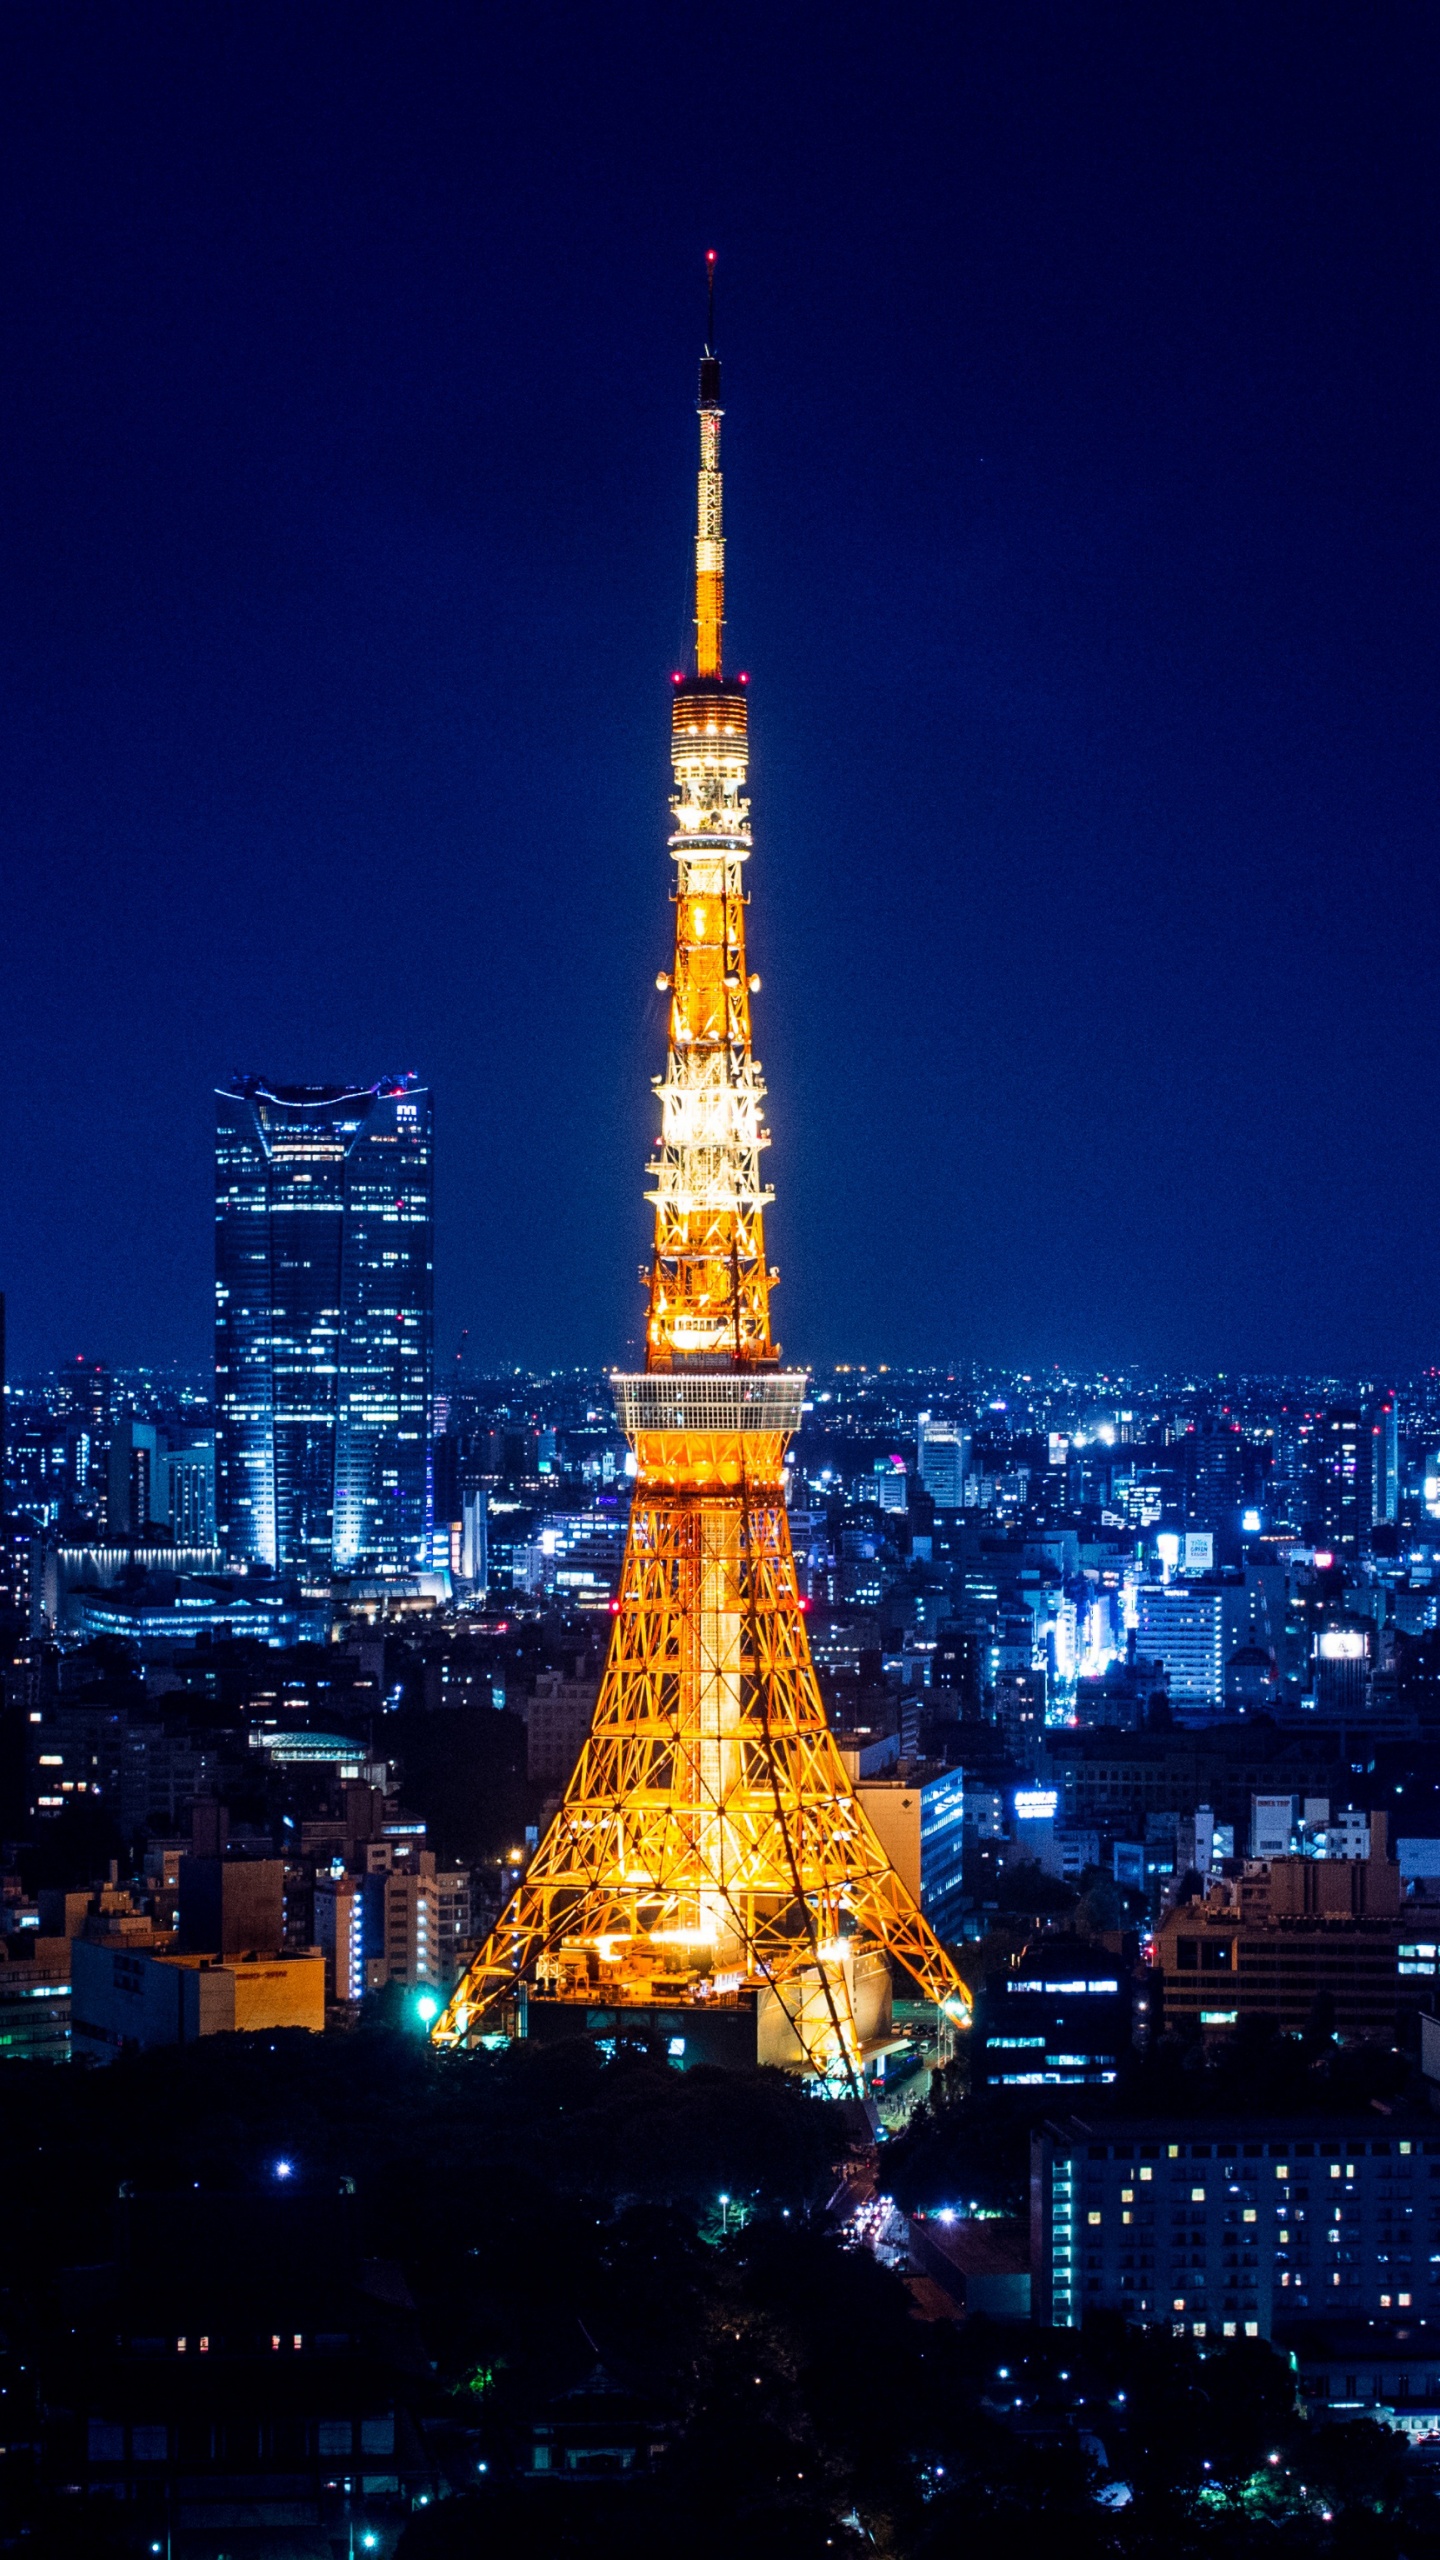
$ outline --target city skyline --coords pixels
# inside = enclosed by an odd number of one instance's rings
[[[737,25],[707,58],[725,165],[700,172],[686,143],[687,61],[644,9],[611,42],[510,24],[485,48],[455,21],[412,52],[367,18],[342,67],[315,30],[254,14],[230,43],[201,12],[178,51],[147,15],[70,53],[62,17],[5,30],[11,181],[4,320],[18,351],[3,441],[14,652],[3,754],[11,855],[0,992],[30,1103],[7,1116],[1,1248],[17,1372],[85,1346],[114,1360],[204,1356],[208,1092],[241,1060],[300,1083],[403,1060],[438,1096],[438,1338],[533,1362],[634,1356],[647,1096],[633,1065],[658,1028],[646,880],[657,707],[683,633],[672,563],[689,496],[669,396],[706,246],[721,250],[718,330],[746,405],[732,556],[746,571],[737,660],[760,677],[767,869],[751,940],[778,1015],[769,1049],[781,1327],[792,1354],[1417,1370],[1430,1358],[1440,1201],[1424,1138],[1432,696],[1428,106],[1437,86],[1434,30],[1391,11],[1366,27],[1223,15],[1210,27],[975,28],[938,13],[899,35],[861,17],[816,50],[801,18],[771,29],[760,83]]]
[[[1440,2418],[1440,1188],[1425,1110],[1433,1019],[1435,267],[1440,24],[1407,6],[883,12],[504,9],[55,3],[0,22],[0,469],[10,645],[0,738],[9,1103],[0,1126],[0,2288],[0,2515],[28,2547],[136,2560],[461,2560],[521,2538],[534,2560],[653,2547],[699,2560],[945,2560],[1061,2533],[1110,2560],[1430,2550]]]

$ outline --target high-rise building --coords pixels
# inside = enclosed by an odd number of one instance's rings
[[[113,1425],[108,1456],[107,1526],[114,1536],[143,1539],[151,1529],[169,1529],[178,1545],[213,1546],[216,1533],[214,1430],[193,1431],[173,1444],[164,1426],[127,1417]]]
[[[73,1506],[103,1527],[107,1524],[108,1455],[111,1432],[110,1379],[104,1362],[79,1356],[64,1374],[65,1400],[72,1418],[70,1437]]]
[[[421,1852],[422,1870],[416,1873],[389,1871],[372,1873],[365,1880],[365,1944],[367,1959],[383,1957],[382,1981],[410,1987],[438,1983],[442,1977],[438,1900],[433,1853]]]
[[[1326,1409],[1316,1443],[1314,1487],[1314,1526],[1317,1539],[1330,1551],[1345,1558],[1357,1557],[1373,1523],[1371,1505],[1371,1448],[1369,1431],[1357,1406],[1336,1406]]]
[[[964,1911],[964,1771],[959,1767],[918,1772],[913,1778],[858,1778],[856,1792],[895,1870],[921,1908],[931,1928],[943,1942],[960,1938]]]
[[[1226,1416],[1206,1416],[1186,1438],[1186,1521],[1226,1537],[1237,1529],[1245,1497],[1245,1443],[1239,1427]]]
[[[349,1873],[317,1882],[313,1898],[315,1939],[326,1957],[326,1997],[342,2003],[358,2003],[367,1991],[365,1941],[366,1879]]]
[[[1370,1523],[1371,1527],[1394,1524],[1397,1518],[1399,1489],[1398,1402],[1392,1391],[1373,1398],[1366,1408],[1364,1418],[1369,1437],[1369,1471]]]
[[[191,1434],[182,1442],[170,1445],[164,1453],[164,1493],[167,1521],[177,1545],[211,1545],[216,1538],[215,1434],[212,1429]]]
[[[764,1088],[752,1048],[745,877],[750,854],[747,687],[723,678],[724,568],[720,460],[720,364],[708,346],[700,367],[695,675],[676,675],[671,709],[674,956],[658,982],[671,1001],[650,1198],[655,1211],[644,1372],[614,1379],[620,1420],[634,1452],[635,1492],[606,1667],[596,1708],[563,1800],[510,1904],[435,2025],[436,2041],[474,2043],[497,2008],[533,2036],[626,2019],[664,2036],[671,2055],[782,2062],[856,2093],[888,2044],[893,1959],[952,2017],[964,2010],[964,1984],[858,1800],[826,1719],[811,1655],[787,1517],[785,1452],[800,1423],[806,1376],[781,1366],[770,1323],[771,1270],[764,1241]]]
[[[917,1438],[918,1472],[925,1489],[937,1509],[957,1511],[963,1508],[965,1479],[969,1469],[971,1434],[956,1422],[932,1418],[928,1412],[918,1417]]]
[[[1165,1666],[1171,1703],[1180,1709],[1207,1709],[1218,1712],[1223,1702],[1225,1667],[1228,1655],[1226,1593],[1222,1587],[1179,1583],[1141,1586],[1137,1597],[1136,1652]]]
[[[278,1087],[252,1076],[217,1094],[216,1205],[216,1378],[219,1537],[234,1565],[327,1577],[334,1571],[414,1572],[429,1565],[428,1435],[433,1381],[433,1147],[431,1095],[408,1076],[363,1087]]]

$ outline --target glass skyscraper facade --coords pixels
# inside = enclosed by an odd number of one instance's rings
[[[216,1095],[216,1324],[217,1500],[220,1540],[233,1565],[324,1578],[335,1572],[415,1571],[429,1564],[429,1436],[433,1380],[433,1097],[409,1077],[358,1088],[277,1086],[246,1077]]]

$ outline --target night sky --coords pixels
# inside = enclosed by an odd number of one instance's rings
[[[704,250],[720,252],[731,665],[753,682],[757,1043],[770,1083],[777,1329],[790,1356],[1405,1370],[1439,1357],[1436,392],[1440,14],[1424,6],[757,7],[129,5],[10,7],[0,18],[0,556],[3,560],[0,1266],[18,1369],[75,1353],[204,1364],[210,1346],[212,1087],[238,1067],[303,1082],[416,1069],[438,1095],[438,1355],[552,1364],[633,1357],[668,931],[666,693],[685,642]]]

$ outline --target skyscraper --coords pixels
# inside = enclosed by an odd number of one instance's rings
[[[1386,1391],[1373,1398],[1365,1409],[1365,1420],[1370,1440],[1369,1468],[1370,1526],[1391,1525],[1397,1520],[1399,1492],[1398,1402],[1393,1391]]]
[[[1326,1409],[1318,1440],[1314,1504],[1317,1535],[1328,1549],[1348,1559],[1357,1556],[1372,1523],[1370,1472],[1371,1438],[1358,1406],[1333,1406]]]
[[[934,1419],[928,1412],[917,1417],[917,1453],[919,1477],[937,1509],[957,1511],[963,1509],[965,1479],[970,1467],[971,1433],[958,1424],[947,1419]]]
[[[368,1087],[281,1087],[251,1076],[216,1094],[216,1319],[217,1489],[220,1540],[235,1565],[326,1577],[333,1571],[414,1571],[429,1562],[428,1438],[433,1378],[433,1098],[409,1076]]]

